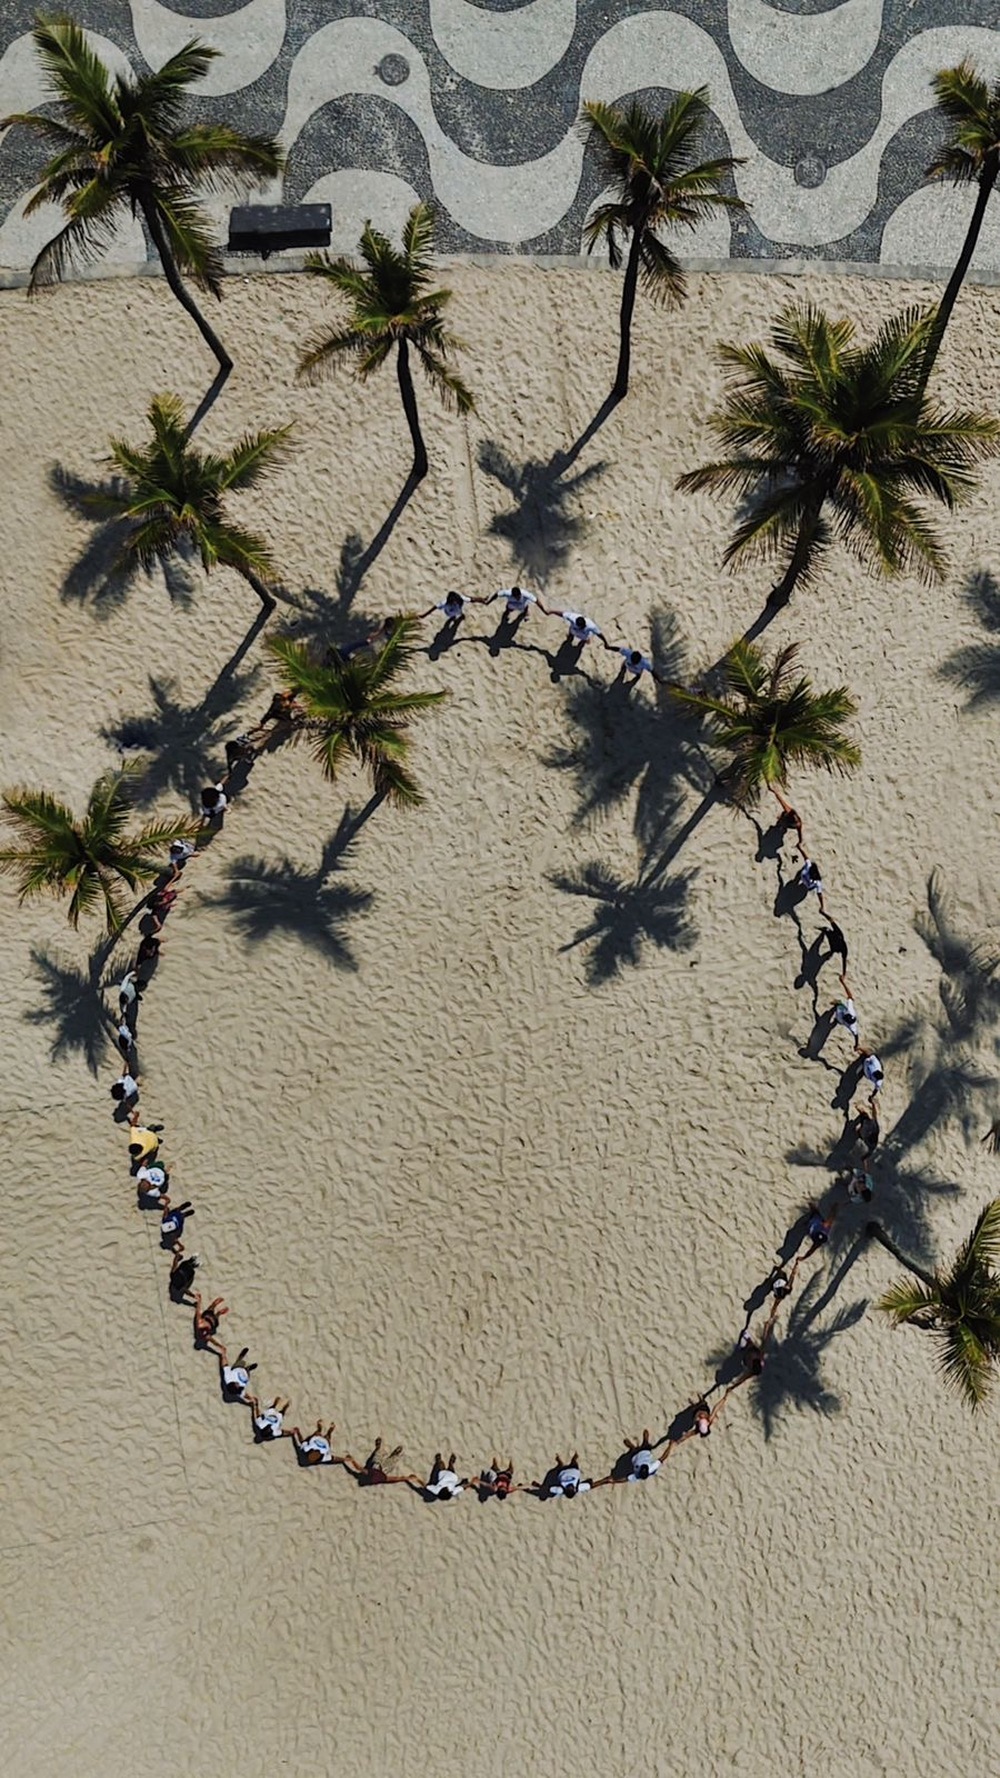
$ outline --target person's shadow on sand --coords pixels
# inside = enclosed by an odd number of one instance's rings
[[[822,1052],[834,1028],[836,1021],[834,1007],[830,1007],[816,1017],[813,1029],[805,1045],[800,1048],[799,1054],[806,1059],[821,1061],[823,1066],[835,1072],[839,1072],[833,1064],[825,1061]]]
[[[863,1076],[864,1056],[858,1056],[844,1069],[836,1092],[831,1102],[833,1108],[847,1112]]]

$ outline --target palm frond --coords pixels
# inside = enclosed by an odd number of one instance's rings
[[[109,73],[99,56],[90,46],[83,30],[68,16],[47,21],[40,19],[32,33],[35,49],[49,82],[53,95],[64,108],[66,117],[93,140],[104,142],[112,140],[119,132],[122,120],[114,100]]]
[[[232,490],[245,490],[253,487],[283,465],[289,456],[288,444],[293,428],[290,424],[278,428],[245,434],[223,459],[220,477],[220,487]]]
[[[160,187],[154,193],[156,210],[164,228],[171,253],[179,268],[216,296],[221,296],[221,284],[223,269],[222,254],[208,216],[196,200],[179,187]]]
[[[936,1315],[940,1300],[936,1292],[916,1278],[905,1277],[900,1279],[883,1294],[876,1304],[877,1309],[891,1318],[895,1325],[915,1322],[927,1326]]]
[[[948,1382],[956,1389],[974,1411],[985,1405],[992,1391],[995,1378],[993,1357],[977,1336],[975,1329],[960,1319],[944,1327],[938,1333],[938,1363]]]
[[[415,348],[424,371],[445,406],[461,414],[475,412],[475,403],[471,392],[456,371],[450,367],[445,358],[415,341]]]
[[[642,234],[639,251],[641,275],[645,287],[652,300],[672,305],[679,305],[684,301],[686,294],[686,281],[683,269],[673,252],[647,228]]]
[[[53,238],[39,251],[32,265],[29,283],[29,293],[62,280],[73,264],[91,265],[97,262],[114,242],[119,223],[120,205],[117,197],[92,215],[75,214]]]
[[[172,168],[209,189],[226,191],[250,177],[259,180],[277,177],[285,165],[285,153],[277,139],[268,135],[248,135],[228,124],[212,122],[189,126],[173,135],[169,145],[169,160]]]
[[[595,206],[584,224],[583,237],[588,255],[602,241],[606,244],[611,270],[619,270],[622,263],[622,238],[628,234],[630,224],[627,206],[614,202],[606,202]]]
[[[974,1269],[996,1271],[1000,1264],[1000,1198],[987,1204],[980,1213],[970,1235],[959,1250],[953,1263],[946,1275],[948,1283],[963,1279]]]
[[[956,67],[940,71],[932,81],[936,110],[951,127],[949,138],[927,170],[928,178],[949,178],[959,184],[979,179],[988,157],[1000,154],[1000,84],[990,85],[966,59]]]
[[[316,334],[308,342],[300,355],[296,371],[297,379],[310,383],[319,383],[342,359],[351,358],[357,360],[370,349],[370,342],[352,326],[331,332]]]
[[[251,583],[256,579],[271,586],[277,578],[277,565],[267,542],[257,534],[228,522],[203,521],[196,535],[205,560],[206,552],[210,559],[206,566],[216,562],[228,565]]]
[[[431,268],[435,228],[435,211],[433,205],[420,201],[409,213],[402,231],[402,248],[412,275],[419,280],[429,275]]]

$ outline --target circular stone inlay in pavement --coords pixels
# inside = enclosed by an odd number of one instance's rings
[[[827,169],[825,162],[811,152],[797,162],[794,168],[794,178],[798,186],[812,188],[820,186],[825,180]]]
[[[408,62],[403,56],[393,53],[384,56],[377,66],[376,72],[385,85],[394,86],[402,84],[409,78],[410,67]]]

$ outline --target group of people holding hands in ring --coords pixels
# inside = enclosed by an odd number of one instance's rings
[[[428,1501],[449,1501],[471,1488],[484,1500],[524,1492],[542,1499],[570,1499],[608,1485],[646,1482],[657,1475],[674,1449],[692,1438],[707,1439],[732,1392],[760,1375],[780,1306],[791,1294],[800,1265],[827,1242],[839,1205],[825,1213],[811,1204],[804,1230],[810,1245],[789,1264],[776,1264],[764,1285],[770,1309],[756,1338],[751,1329],[752,1310],[736,1343],[737,1376],[724,1387],[717,1381],[721,1396],[713,1408],[706,1395],[691,1403],[668,1434],[654,1440],[648,1428],[635,1438],[625,1437],[623,1452],[609,1472],[597,1479],[585,1477],[576,1452],[565,1460],[559,1455],[541,1480],[514,1482],[514,1464],[496,1457],[473,1478],[459,1475],[455,1454],[437,1453],[427,1477],[397,1469],[402,1446],[384,1454],[380,1437],[364,1461],[333,1449],[334,1422],[319,1421],[309,1432],[287,1422],[290,1402],[279,1396],[263,1404],[250,1383],[254,1369],[245,1346],[231,1363],[219,1329],[230,1309],[220,1296],[206,1302],[194,1285],[200,1258],[186,1251],[183,1234],[196,1209],[188,1199],[178,1203],[170,1195],[168,1174],[159,1157],[162,1124],[143,1124],[138,1109],[137,1020],[141,999],[158,964],[164,924],[180,893],[184,870],[199,848],[193,840],[179,839],[170,845],[168,869],[148,898],[140,924],[141,940],[135,962],[118,985],[119,1013],[117,1040],[123,1070],[111,1089],[117,1116],[127,1119],[130,1166],[140,1209],[160,1211],[160,1244],[171,1256],[169,1291],[172,1300],[192,1307],[194,1346],[217,1356],[222,1399],[248,1407],[255,1440],[265,1444],[289,1437],[302,1467],[341,1466],[364,1487],[397,1484],[410,1487]],[[796,830],[800,894],[816,894],[830,958],[839,956],[842,996],[830,1010],[833,1022],[850,1037],[871,1092],[867,1106],[849,1122],[854,1162],[842,1180],[849,1200],[870,1202],[874,1185],[868,1165],[880,1139],[876,1105],[883,1082],[882,1063],[875,1052],[862,1046],[859,1019],[847,978],[848,949],[842,931],[826,910],[822,874],[805,849],[801,819],[781,797],[783,826]],[[438,612],[453,635],[470,605],[504,601],[503,624],[513,634],[534,609],[561,618],[578,653],[594,641],[623,658],[619,677],[635,684],[646,673],[663,682],[643,650],[607,642],[598,626],[583,613],[550,610],[534,592],[514,586],[479,598],[454,593],[415,616],[423,620]],[[257,729],[226,744],[226,775],[201,793],[202,826],[209,831],[220,822],[230,801],[232,775],[237,766],[249,767],[286,709],[289,694],[278,694]],[[390,618],[361,641],[338,651],[342,658],[387,639],[398,619]]]

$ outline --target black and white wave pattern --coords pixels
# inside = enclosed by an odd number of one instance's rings
[[[106,57],[156,67],[192,34],[221,49],[197,108],[281,135],[288,150],[284,195],[331,202],[337,248],[351,248],[368,216],[392,232],[418,195],[434,199],[440,214],[439,245],[448,252],[578,253],[583,223],[601,185],[575,125],[581,98],[661,97],[681,88],[708,86],[713,115],[710,148],[742,157],[735,186],[750,208],[748,217],[716,217],[682,245],[688,258],[809,258],[943,267],[954,257],[968,214],[969,195],[924,185],[922,174],[938,139],[928,85],[935,70],[969,56],[992,77],[1000,76],[1000,18],[995,0],[677,0],[670,7],[618,0],[379,0],[171,0],[86,0],[75,9]],[[56,225],[55,215],[22,215],[40,160],[34,147],[16,130],[0,140],[0,268],[22,270]],[[7,0],[0,26],[0,114],[45,103],[29,39],[36,0]],[[976,255],[981,270],[1000,272],[1000,199]],[[130,264],[146,255],[139,225],[123,233],[108,257]]]

